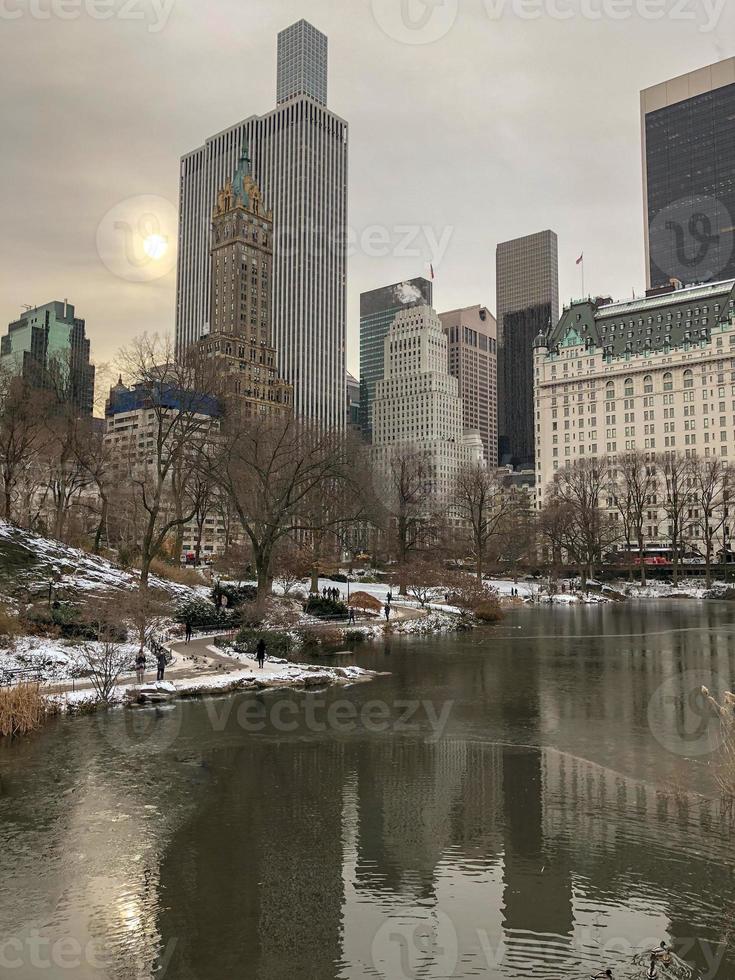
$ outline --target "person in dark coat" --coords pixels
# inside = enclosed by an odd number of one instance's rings
[[[141,685],[144,683],[144,678],[146,663],[146,658],[145,653],[141,650],[137,656],[135,665],[136,669],[136,679],[138,684]]]
[[[263,669],[264,664],[266,657],[266,645],[264,640],[261,636],[261,638],[258,642],[256,649],[256,658],[260,669]]]
[[[390,620],[391,611],[391,607],[389,603],[385,603],[384,610],[386,621]]]
[[[157,657],[157,681],[161,682],[164,680],[166,665],[167,667],[166,654],[165,650],[161,649]]]
[[[185,626],[185,643],[188,644],[191,642],[192,636],[192,628],[191,621],[187,619]]]

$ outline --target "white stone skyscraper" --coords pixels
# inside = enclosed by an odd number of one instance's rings
[[[379,471],[388,472],[394,453],[408,450],[422,455],[431,474],[431,496],[440,501],[449,500],[452,482],[462,464],[483,461],[484,449],[479,431],[464,431],[463,408],[457,377],[450,376],[448,362],[448,339],[439,316],[430,306],[417,306],[398,312],[385,339],[384,376],[377,382],[373,414],[373,463]]]
[[[252,116],[207,140],[204,145],[182,157],[180,179],[180,215],[176,326],[177,350],[183,350],[209,331],[210,289],[209,257],[212,215],[218,191],[236,170],[243,146],[249,146],[253,176],[260,187],[266,207],[273,210],[274,240],[272,309],[273,343],[279,354],[279,374],[294,386],[294,406],[297,414],[340,429],[345,425],[346,261],[347,225],[348,124],[325,107],[327,80],[327,38],[303,20],[279,34],[278,107],[265,116]]]

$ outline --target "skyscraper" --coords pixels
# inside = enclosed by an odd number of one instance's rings
[[[431,307],[421,305],[405,309],[397,314],[384,340],[384,377],[377,382],[374,406],[372,459],[378,472],[384,476],[389,473],[396,454],[408,450],[423,457],[430,483],[429,496],[438,502],[449,502],[452,482],[462,464],[482,460],[483,446],[479,431],[465,431],[458,381],[448,371],[448,341],[440,319]]]
[[[651,87],[641,93],[646,271],[649,288],[661,287],[676,278],[686,285],[720,281],[735,277],[735,57]]]
[[[226,366],[233,394],[242,398],[247,415],[284,415],[291,412],[293,389],[278,377],[276,350],[272,347],[271,330],[273,225],[271,212],[265,210],[259,188],[252,176],[249,155],[244,147],[234,178],[228,181],[218,195],[212,226],[210,333],[199,341],[199,354],[217,360]]]
[[[206,141],[205,145],[183,156],[181,163],[176,335],[178,350],[186,348],[209,331],[211,216],[218,192],[235,171],[244,145],[250,148],[253,176],[261,190],[265,208],[273,211],[274,241],[272,303],[273,343],[278,352],[278,372],[294,389],[295,413],[341,429],[345,424],[346,265],[348,124],[326,108],[315,95],[326,97],[326,38],[314,49],[315,28],[298,24],[279,35],[278,89],[280,105],[265,116],[252,116]]]
[[[558,321],[559,310],[558,261],[558,241],[555,232],[548,230],[497,245],[496,262],[498,359],[498,398],[499,462],[523,468],[532,468],[534,459],[533,380],[534,339]]]
[[[377,383],[384,377],[384,346],[385,338],[399,312],[416,305],[433,306],[433,283],[425,278],[420,277],[372,290],[361,294],[360,305],[360,422],[363,435],[370,442],[372,438],[373,405]]]
[[[32,387],[54,390],[75,406],[81,416],[91,417],[93,413],[95,376],[95,367],[90,364],[90,342],[86,337],[84,320],[75,316],[75,307],[65,300],[52,302],[26,311],[21,318],[9,324],[7,334],[0,339],[0,368],[23,377]]]
[[[305,94],[326,107],[327,101],[328,73],[328,38],[303,19],[278,34],[278,66],[277,100],[279,105]]]
[[[485,460],[493,466],[497,459],[497,341],[496,320],[485,307],[478,305],[439,314],[448,340],[449,371],[458,381],[463,407],[463,422],[465,430],[479,430],[483,443]]]

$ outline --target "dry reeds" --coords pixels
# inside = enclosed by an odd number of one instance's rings
[[[719,718],[722,727],[721,736],[721,741],[715,770],[717,782],[724,805],[731,810],[735,805],[735,694],[726,691],[721,702],[716,700],[704,686],[701,693],[707,698],[712,709]]]
[[[12,737],[28,734],[38,729],[43,722],[46,712],[47,702],[38,683],[28,683],[0,689],[0,737]]]
[[[204,583],[204,579],[195,568],[171,564],[157,558],[152,561],[150,568],[151,573],[162,579],[174,582],[174,583],[193,587]]]

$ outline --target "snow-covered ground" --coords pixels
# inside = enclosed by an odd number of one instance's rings
[[[18,637],[10,647],[2,645],[3,641],[0,637],[0,672],[33,670],[35,676],[47,683],[58,683],[84,676],[84,665],[82,659],[82,649],[80,644],[53,639],[30,637]],[[126,643],[121,646],[121,650],[129,658],[132,669],[138,649],[136,645]],[[99,649],[98,643],[87,643],[85,647],[93,649]],[[147,657],[149,667],[153,667],[155,662],[149,653]]]
[[[354,666],[328,667],[278,662],[278,669],[265,674],[255,666],[192,679],[184,678],[160,684],[145,685],[146,689],[157,688],[161,694],[175,698],[261,688],[312,688],[338,684],[344,686],[369,680],[376,676],[376,672]],[[95,702],[95,695],[90,689],[55,695],[50,699],[63,710],[73,711]],[[135,698],[137,690],[134,684],[121,684],[112,691],[111,702],[121,704]]]
[[[137,575],[123,570],[106,559],[40,536],[0,520],[0,553],[4,542],[18,549],[18,568],[13,570],[13,579],[20,585],[32,583],[46,587],[53,578],[55,588],[63,595],[65,590],[83,593],[103,593],[115,590],[128,590],[137,587]],[[186,598],[196,595],[208,595],[211,589],[206,585],[191,587],[152,576],[150,580],[151,585],[166,592],[174,598]]]

